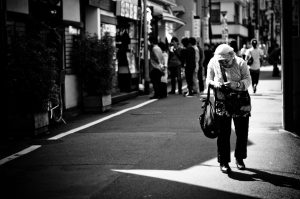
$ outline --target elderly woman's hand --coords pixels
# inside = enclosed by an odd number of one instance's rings
[[[220,87],[224,86],[224,84],[219,82],[213,82],[212,85],[216,88],[222,88]]]
[[[232,89],[235,89],[239,87],[239,83],[237,82],[235,82],[231,81],[233,82],[227,81],[229,82],[224,82],[224,86]]]

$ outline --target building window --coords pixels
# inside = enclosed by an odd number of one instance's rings
[[[220,23],[220,2],[215,2],[217,3],[211,3],[211,14],[210,12],[211,22],[214,23]]]

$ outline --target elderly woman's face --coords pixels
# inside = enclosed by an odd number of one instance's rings
[[[226,68],[229,68],[232,63],[233,58],[229,58],[229,59],[218,60],[220,65]]]

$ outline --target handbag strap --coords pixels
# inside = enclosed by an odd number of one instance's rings
[[[225,73],[225,69],[220,65],[220,68],[224,82],[227,82],[227,78]]]

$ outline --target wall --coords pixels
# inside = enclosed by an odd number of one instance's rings
[[[79,90],[80,89],[78,83],[78,79],[76,75],[68,74],[70,75],[66,75],[65,80],[65,99],[64,99],[66,103],[65,105],[66,109],[72,108],[78,106],[78,103],[80,99]]]
[[[226,14],[227,20],[227,22],[232,22],[234,21],[234,17],[235,13],[234,4],[233,2],[229,2],[223,3],[221,2],[220,8],[221,12],[223,11],[227,11],[227,16]],[[220,17],[222,17],[221,15]]]
[[[6,0],[6,2],[7,10],[10,11],[26,14],[29,14],[29,9],[28,0]]]
[[[92,34],[97,34],[99,39],[101,35],[100,32],[100,9],[95,7],[89,6],[87,6],[86,9],[86,18],[85,22],[86,26],[86,31]]]
[[[80,101],[79,97],[80,95],[80,89],[78,85],[77,77],[71,72],[72,73],[68,72],[67,73],[65,77],[65,100],[64,98],[66,110],[67,109],[79,106]],[[63,0],[63,20],[68,21],[76,22],[80,22],[80,1],[78,0]],[[65,36],[65,51],[66,49],[65,61],[64,59],[66,66],[68,63],[68,52],[72,50],[72,46],[73,42],[72,37],[68,32],[66,27]]]
[[[78,0],[63,0],[63,20],[67,20],[71,21],[80,22],[80,1]]]

